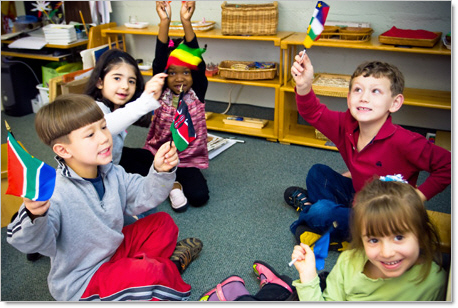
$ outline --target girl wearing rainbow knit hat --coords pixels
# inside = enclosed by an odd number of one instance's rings
[[[170,126],[174,118],[180,93],[184,92],[183,101],[187,105],[196,134],[196,139],[192,141],[186,149],[179,153],[180,162],[177,169],[175,186],[169,194],[172,209],[177,212],[185,212],[189,205],[198,207],[206,204],[209,198],[209,193],[207,182],[200,170],[208,168],[207,131],[205,116],[205,95],[209,84],[205,74],[206,65],[202,58],[202,54],[206,50],[199,47],[191,22],[191,18],[195,10],[195,1],[182,1],[180,16],[184,31],[184,38],[181,43],[169,39],[168,33],[171,20],[171,9],[169,1],[156,1],[156,8],[160,21],[156,45],[155,58],[153,62],[153,75],[164,72],[168,75],[161,95],[159,99],[161,106],[155,110],[153,119],[144,148],[155,154],[161,144],[171,140]]]

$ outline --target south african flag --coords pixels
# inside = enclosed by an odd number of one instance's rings
[[[16,140],[9,130],[8,132],[7,141],[8,151],[8,160],[7,164],[8,174],[8,186],[6,194],[14,195],[20,197],[24,197],[36,201],[45,201],[50,199],[54,191],[56,175],[56,170],[45,163],[30,155]]]

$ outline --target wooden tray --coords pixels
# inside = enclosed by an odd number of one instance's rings
[[[215,21],[205,21],[204,23],[201,21],[191,21],[192,25],[194,31],[199,31],[203,32],[204,31],[208,31],[214,28],[215,24]],[[169,28],[169,30],[179,30],[184,31],[181,21],[171,21]]]
[[[232,65],[237,64],[247,65],[253,63],[253,61],[231,61],[227,60],[221,62],[218,67],[218,70],[221,77],[230,79],[251,80],[255,80],[274,79],[277,73],[278,64],[275,62],[275,68],[267,69],[248,69],[250,70],[242,69],[231,69]]]
[[[317,73],[312,83],[312,88],[316,94],[337,97],[346,97],[348,93],[349,89],[349,84],[351,76],[347,75],[333,74],[321,73]]]
[[[403,38],[393,37],[380,35],[378,38],[380,43],[394,45],[410,46],[421,47],[427,47],[432,48],[439,40],[441,38],[442,32],[433,32],[438,35],[437,36],[436,38],[432,39],[421,39]]]
[[[360,43],[368,41],[371,39],[371,36],[374,31],[371,28],[371,30],[363,32],[357,31],[341,32],[341,30],[340,30],[336,32],[326,32],[321,34],[319,41],[345,42],[346,43]]]

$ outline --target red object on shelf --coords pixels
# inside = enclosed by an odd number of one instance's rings
[[[396,37],[400,38],[421,39],[435,39],[437,36],[437,34],[433,32],[425,30],[419,30],[403,29],[399,29],[394,26],[391,29],[383,33],[382,36]]]

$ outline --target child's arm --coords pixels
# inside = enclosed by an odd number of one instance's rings
[[[193,30],[192,25],[191,19],[195,10],[195,1],[186,1],[182,4],[180,12],[180,16],[184,31],[185,35],[185,41],[187,42],[191,42],[194,38],[195,34]]]
[[[166,1],[156,1],[156,10],[160,19],[158,37],[157,37],[162,43],[167,44],[168,42],[168,33],[171,20],[171,9],[170,4]],[[166,12],[167,9],[167,14]]]
[[[305,244],[301,243],[300,245],[295,245],[292,255],[292,260],[296,259],[298,260],[294,263],[295,267],[299,274],[300,279],[302,283],[307,283],[314,279],[317,276],[315,256],[313,252],[309,246]]]
[[[131,125],[144,115],[160,107],[161,106],[157,99],[160,97],[164,81],[167,75],[163,73],[161,73],[152,77],[145,85],[144,91],[138,99],[126,105],[122,108],[119,108],[112,112],[105,115],[105,118],[107,122],[107,127],[112,135],[116,135],[127,129]]]
[[[311,91],[312,87],[312,83],[314,76],[314,72],[312,64],[307,54],[304,55],[302,60],[301,57],[304,51],[299,54],[301,55],[296,55],[295,60],[292,66],[291,71],[292,76],[296,83],[296,90],[297,94],[302,95],[306,95]]]
[[[169,172],[173,168],[178,165],[179,160],[177,150],[173,142],[166,142],[159,148],[155,156],[153,164],[154,168],[157,172]]]

